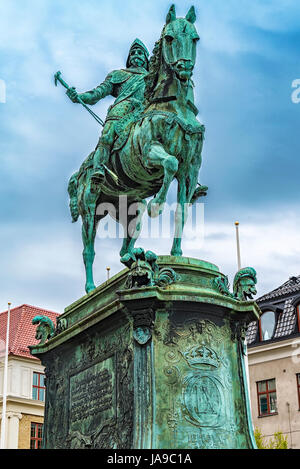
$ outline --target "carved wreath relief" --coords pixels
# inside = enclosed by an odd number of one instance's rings
[[[236,436],[238,425],[235,419],[232,379],[233,373],[227,346],[231,333],[230,326],[218,327],[210,321],[193,318],[175,326],[171,326],[161,337],[169,349],[165,354],[166,364],[164,372],[169,388],[170,401],[167,416],[167,424],[173,440],[174,447],[183,442],[191,448],[234,448],[236,443]],[[181,389],[181,394],[177,392]]]

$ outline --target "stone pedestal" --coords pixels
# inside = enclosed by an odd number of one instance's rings
[[[134,286],[128,289],[128,269],[126,269],[68,307],[59,319],[55,335],[46,343],[31,348],[31,353],[39,358],[46,367],[46,391],[44,447],[49,448],[183,449],[204,448],[255,448],[250,412],[244,363],[244,334],[246,325],[259,317],[259,309],[254,301],[240,301],[219,291],[216,280],[224,277],[215,265],[195,259],[162,256],[158,258],[158,266],[166,272],[171,269],[176,273],[171,283],[163,282],[150,286]]]

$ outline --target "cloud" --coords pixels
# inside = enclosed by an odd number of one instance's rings
[[[0,289],[0,296],[3,302],[1,309],[5,309],[6,300],[11,300],[16,305],[25,302],[60,311],[84,294],[85,277],[82,257],[81,222],[76,224],[54,223],[41,226],[14,223],[8,224],[1,230],[0,244],[9,248],[2,251],[2,270],[5,274],[2,279]],[[258,295],[262,295],[283,283],[292,275],[299,275],[300,253],[300,241],[299,228],[300,216],[292,212],[288,213],[278,213],[278,218],[264,220],[252,218],[251,222],[240,223],[240,238],[242,266],[253,266],[258,272]],[[184,256],[198,258],[212,263],[218,266],[221,272],[228,275],[231,284],[237,270],[235,229],[234,222],[222,223],[217,222],[211,223],[204,219],[204,226],[198,225],[196,231],[184,233],[183,244]],[[105,281],[107,277],[106,267],[111,267],[111,276],[124,269],[119,260],[119,252],[122,243],[121,239],[101,239],[97,235],[95,244],[96,254],[94,265],[94,274],[96,286]],[[171,251],[172,233],[169,239],[152,237],[139,239],[135,245],[154,251],[159,255],[167,255]],[[146,215],[144,222],[148,221]]]
[[[84,293],[84,273],[81,255],[80,223],[72,226],[68,211],[67,180],[97,143],[101,130],[85,110],[69,101],[60,85],[56,89],[52,80],[55,72],[61,70],[66,81],[80,91],[88,90],[99,84],[110,70],[123,66],[132,40],[139,36],[151,51],[161,32],[170,3],[166,0],[159,2],[144,0],[142,7],[136,0],[101,2],[95,0],[64,2],[57,0],[12,0],[0,3],[0,58],[3,65],[0,78],[6,84],[6,103],[0,103],[0,165],[1,177],[0,198],[2,262],[1,298],[11,297],[14,303],[29,302],[58,311]],[[299,173],[300,169],[299,114],[300,107],[291,102],[291,82],[299,76],[296,59],[299,30],[300,5],[294,1],[276,0],[269,2],[237,0],[212,0],[196,6],[197,20],[196,25],[201,37],[194,77],[196,102],[200,110],[199,118],[206,124],[206,137],[199,180],[210,187],[205,202],[204,242],[200,226],[194,239],[186,236],[183,243],[185,255],[203,258],[218,265],[232,280],[236,264],[235,255],[234,222],[237,218],[241,223],[242,261],[257,268],[260,293],[273,289],[297,271],[299,263]],[[98,284],[105,280],[107,264],[115,274],[121,267],[118,254],[122,240],[96,239],[95,277]],[[171,239],[140,239],[142,246],[162,254],[170,253]],[[103,119],[113,98],[107,98],[93,108]],[[177,16],[184,16],[190,7],[189,0],[184,0],[176,6]],[[176,198],[176,182],[170,189],[168,200],[172,204]]]

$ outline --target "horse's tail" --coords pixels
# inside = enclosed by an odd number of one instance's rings
[[[69,204],[72,220],[73,223],[77,221],[79,216],[78,203],[77,191],[78,187],[78,171],[71,176],[68,186],[68,191],[70,199],[70,203]]]

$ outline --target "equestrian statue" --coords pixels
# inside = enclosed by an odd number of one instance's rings
[[[197,17],[193,6],[184,18],[177,18],[173,4],[167,15],[160,39],[156,42],[151,59],[144,44],[138,38],[132,43],[126,63],[126,68],[109,73],[105,81],[91,91],[78,94],[75,88],[69,88],[57,74],[56,78],[67,88],[67,95],[75,103],[80,103],[104,126],[99,141],[94,151],[88,156],[79,169],[70,179],[68,187],[71,215],[74,223],[81,215],[82,221],[83,256],[86,272],[86,293],[96,288],[93,280],[94,244],[97,226],[101,219],[109,214],[124,227],[124,239],[120,254],[122,263],[134,250],[134,245],[140,233],[142,215],[147,207],[149,216],[155,217],[162,213],[171,182],[176,179],[178,184],[174,236],[171,255],[182,256],[181,240],[188,207],[207,192],[207,187],[199,184],[198,179],[205,128],[196,118],[198,112],[194,102],[192,74],[195,64],[196,48],[199,37],[194,24]],[[108,95],[116,99],[109,109],[104,124],[89,107]],[[127,202],[119,208],[120,197]],[[103,210],[103,206],[115,208]]]

